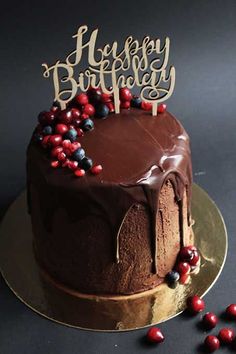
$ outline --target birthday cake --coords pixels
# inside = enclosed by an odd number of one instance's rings
[[[112,110],[112,97],[101,93],[99,89],[92,89],[86,94],[79,94],[65,111],[55,106],[48,112],[42,112],[39,116],[39,122],[28,148],[27,156],[28,200],[34,237],[33,243],[36,258],[43,271],[60,284],[83,293],[104,294],[132,294],[153,288],[163,281],[167,273],[173,269],[181,246],[190,244],[191,226],[190,206],[192,177],[189,138],[179,121],[167,112],[164,104],[159,105],[157,116],[152,116],[148,105],[137,97],[131,96],[129,90],[124,88],[121,94],[131,108],[121,110],[121,114],[109,113],[108,106]],[[93,102],[99,99],[102,101],[96,106]]]

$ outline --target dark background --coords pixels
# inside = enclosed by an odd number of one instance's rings
[[[53,97],[52,84],[42,77],[41,62],[53,63],[57,59],[63,59],[75,44],[71,37],[80,25],[87,24],[91,30],[98,26],[100,30],[99,37],[102,44],[116,39],[121,42],[130,34],[140,39],[146,34],[164,39],[167,34],[171,39],[171,51],[170,62],[175,65],[177,74],[175,91],[168,103],[168,109],[180,118],[191,138],[195,182],[204,188],[216,202],[225,219],[229,236],[229,250],[225,268],[217,283],[205,298],[208,310],[214,311],[218,314],[230,303],[236,303],[235,253],[236,249],[235,229],[236,225],[235,209],[236,205],[235,181],[236,125],[236,0],[215,1],[199,0],[128,1],[74,1],[6,1],[1,5],[0,14],[1,37],[0,46],[1,59],[0,72],[1,93],[0,130],[0,210],[2,216],[7,207],[25,186],[25,150],[39,111],[49,108]],[[196,328],[197,318],[190,319],[180,316],[161,325],[166,337],[166,342],[157,348],[147,348],[140,341],[146,330],[123,333],[97,333],[67,328],[44,319],[34,313],[14,297],[3,281],[0,279],[0,354],[107,354],[160,353],[181,354],[200,353],[199,344],[204,340],[204,334]],[[215,332],[225,323],[222,322]],[[225,349],[217,352],[229,352]]]

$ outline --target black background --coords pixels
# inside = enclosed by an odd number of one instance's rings
[[[229,234],[229,251],[225,267],[219,280],[206,297],[207,309],[220,314],[229,303],[236,303],[235,253],[236,249],[235,222],[236,195],[235,190],[236,116],[236,1],[179,0],[147,1],[68,1],[27,1],[5,1],[0,10],[1,39],[0,44],[1,59],[0,74],[1,89],[0,134],[0,182],[1,186],[0,199],[1,216],[5,213],[7,207],[25,186],[25,150],[39,111],[49,108],[53,97],[52,84],[42,77],[41,62],[54,63],[56,59],[63,59],[75,44],[71,37],[80,25],[87,24],[90,29],[100,28],[99,36],[101,44],[111,42],[116,39],[121,42],[130,34],[140,39],[145,35],[163,38],[168,35],[171,39],[171,51],[170,62],[175,65],[177,74],[175,91],[168,103],[168,109],[180,118],[191,138],[195,182],[204,188],[216,202],[224,216]],[[198,318],[187,319],[182,315],[161,325],[166,337],[165,343],[158,347],[146,347],[140,340],[147,330],[141,330],[124,333],[97,333],[67,328],[46,320],[35,314],[19,301],[14,296],[1,279],[0,284],[0,354],[92,354],[175,353],[180,354],[201,353],[199,345],[204,339],[205,334],[197,329]],[[221,322],[215,332],[226,323]],[[219,351],[219,353],[228,352],[227,348]],[[236,324],[229,324],[235,328]]]

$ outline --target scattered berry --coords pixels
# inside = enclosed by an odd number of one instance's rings
[[[229,328],[222,328],[219,333],[218,336],[219,339],[221,343],[227,344],[231,343],[234,339],[235,335],[233,329]]]
[[[49,146],[49,140],[51,137],[51,135],[47,135],[45,136],[44,136],[41,143],[43,148],[48,148]]]
[[[89,103],[89,100],[87,94],[83,93],[79,93],[81,94],[78,94],[75,98],[76,103],[82,106],[83,106]]]
[[[109,113],[109,109],[106,104],[99,104],[96,109],[96,117],[99,118],[106,118]]]
[[[76,129],[78,137],[82,137],[84,134],[83,130],[79,128]]]
[[[165,338],[164,337],[164,336],[161,331],[160,328],[154,327],[153,327],[149,329],[146,336],[147,336],[147,340],[152,343],[159,343],[163,342]]]
[[[60,123],[61,124],[57,124],[55,128],[55,132],[58,134],[64,135],[62,134],[65,134],[68,130],[68,129],[67,125]]]
[[[82,169],[78,169],[74,171],[75,176],[80,177],[84,176],[85,175],[85,171]]]
[[[122,88],[120,88],[119,93],[119,97],[121,102],[131,101],[132,97],[132,95],[129,89],[124,87]]]
[[[165,278],[167,283],[171,285],[178,282],[178,281],[180,277],[179,273],[176,271],[173,270],[167,273]]]
[[[108,109],[109,109],[109,113],[113,113],[115,111],[114,104],[113,102],[108,102],[106,103],[105,103]]]
[[[97,175],[102,171],[102,166],[100,165],[96,165],[92,167],[91,170],[92,174]]]
[[[104,103],[108,103],[112,101],[112,94],[102,93],[101,98],[101,102]]]
[[[136,108],[140,108],[141,106],[142,101],[140,97],[134,96],[131,100],[131,106]]]
[[[158,113],[162,113],[165,112],[167,107],[165,103],[164,105],[163,103],[158,106],[157,111]]]
[[[41,112],[40,112],[38,116],[38,120],[40,124],[44,125],[48,125],[52,124],[55,118],[55,113],[50,111],[49,112],[45,111]]]
[[[78,166],[78,162],[76,161],[69,161],[68,166],[72,171],[73,171],[77,170]]]
[[[93,165],[93,163],[92,159],[88,157],[84,157],[79,163],[80,167],[84,170],[86,171],[90,169]]]
[[[61,135],[57,134],[53,135],[50,135],[48,140],[48,144],[49,146],[54,147],[60,145],[61,145],[62,141],[62,139]]]
[[[76,140],[77,136],[77,131],[75,129],[71,129],[69,130],[64,134],[64,138],[70,140],[72,142],[74,142]]]
[[[62,123],[66,124],[70,124],[72,120],[72,114],[71,110],[65,110],[67,109],[60,111],[59,115],[58,116],[58,120]]]
[[[206,347],[206,348],[210,353],[215,351],[220,348],[220,343],[219,339],[215,336],[211,335],[208,335],[205,339],[204,343]]]
[[[76,119],[80,118],[81,114],[79,109],[75,108],[71,108],[72,120],[74,121]]]
[[[180,251],[178,256],[180,261],[187,262],[188,262],[193,258],[193,254],[192,250],[188,247],[182,247]]]
[[[100,101],[101,103],[101,99],[102,93],[101,89],[97,88],[90,87],[87,92],[89,98],[89,102],[90,102],[95,105],[97,105]]]
[[[193,253],[193,257],[189,260],[189,264],[194,267],[195,266],[198,264],[200,257],[199,253],[197,252],[199,251],[193,250],[192,253]]]
[[[63,152],[59,152],[57,156],[57,157],[60,162],[64,162],[66,159],[66,154],[62,151]]]
[[[211,312],[207,312],[204,316],[202,322],[203,320],[203,324],[209,329],[213,329],[212,328],[216,327],[216,326],[218,322],[218,318],[215,314]]]
[[[63,147],[59,146],[55,146],[57,147],[52,148],[51,153],[50,151],[51,157],[56,158],[57,158],[58,154],[62,152],[63,151]]]
[[[72,124],[73,122],[74,127],[77,128],[79,127],[82,121],[82,119],[80,118],[75,118],[77,119],[73,119]]]
[[[192,313],[196,314],[204,310],[205,306],[205,304],[203,300],[199,297],[196,295],[193,296],[188,298],[187,300],[187,304],[188,308]]]
[[[76,141],[71,143],[69,148],[72,153],[77,150],[77,149],[81,147],[81,144],[78,142]]]
[[[55,160],[53,161],[51,161],[51,167],[55,168],[59,167],[59,161]]]
[[[88,103],[89,104],[86,104],[83,108],[83,113],[88,115],[89,116],[94,116],[95,112],[95,109],[93,105]]]
[[[150,102],[142,101],[141,104],[141,108],[146,111],[151,111],[152,109],[152,104]]]
[[[83,131],[89,131],[93,129],[94,129],[94,125],[93,121],[89,118],[85,119],[84,119],[81,124],[81,127]]]
[[[177,262],[176,270],[180,275],[181,276],[185,274],[186,274],[190,273],[191,269],[191,265],[190,267],[189,263],[185,262],[179,262],[178,264]]]
[[[84,149],[80,148],[79,148],[75,151],[74,151],[72,155],[73,159],[74,160],[78,162],[79,162],[85,157],[85,153]]]
[[[232,319],[236,319],[236,304],[232,304],[228,306],[226,310],[226,313],[228,317]]]
[[[130,107],[130,101],[121,101],[120,104],[120,108],[127,109],[131,108]]]
[[[66,139],[62,141],[62,144],[63,148],[68,149],[70,149],[72,143],[71,142],[69,139]]]

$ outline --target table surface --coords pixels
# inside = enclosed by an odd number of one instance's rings
[[[79,2],[69,0],[65,2],[52,0],[36,2],[23,1],[19,2],[5,2],[1,7],[1,106],[0,153],[1,168],[0,181],[0,210],[3,217],[7,207],[25,186],[25,150],[31,133],[36,121],[36,114],[50,105],[52,97],[52,86],[42,77],[41,62],[53,63],[57,58],[63,58],[73,47],[72,35],[80,24],[88,24],[90,28],[99,27],[101,43],[110,42],[115,39],[122,42],[129,33],[141,38],[146,34],[162,38],[168,35],[171,39],[171,49],[170,62],[175,65],[177,73],[175,93],[168,102],[168,109],[180,118],[191,138],[194,178],[195,182],[205,189],[218,205],[225,219],[229,238],[229,248],[227,260],[220,278],[205,298],[208,311],[213,311],[220,315],[228,304],[236,302],[235,252],[236,246],[236,238],[234,234],[236,226],[235,210],[236,204],[235,182],[236,122],[235,118],[236,104],[235,96],[236,88],[236,48],[235,44],[236,28],[236,2],[232,0],[219,1],[195,0],[171,0],[142,2],[121,0],[115,3],[107,0]],[[120,354],[165,353],[186,354],[203,352],[201,345],[206,334],[197,327],[200,316],[190,318],[182,315],[160,325],[167,339],[158,348],[146,346],[143,341],[146,329],[122,333],[98,333],[68,328],[45,319],[34,313],[18,300],[0,278],[0,354]],[[226,323],[222,318],[217,328],[211,332],[216,334],[220,327],[227,325],[236,328],[235,323]],[[216,353],[231,352],[225,348]]]

